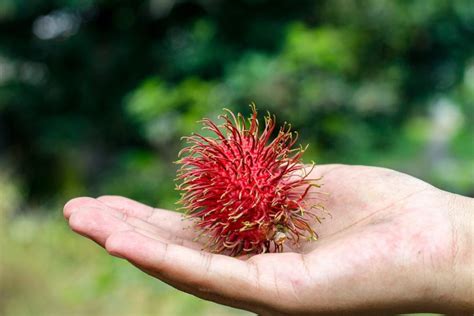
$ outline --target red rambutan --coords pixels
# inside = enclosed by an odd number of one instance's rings
[[[180,153],[177,163],[181,165],[176,179],[181,182],[176,188],[182,192],[180,201],[188,217],[194,219],[200,234],[208,237],[205,249],[214,252],[235,255],[270,252],[282,252],[284,241],[290,241],[297,246],[301,238],[316,239],[317,235],[311,225],[311,221],[320,219],[313,210],[324,208],[309,197],[310,187],[319,187],[315,180],[307,178],[312,168],[307,168],[300,160],[306,148],[300,147],[293,148],[297,140],[297,133],[291,131],[291,126],[285,123],[271,142],[271,135],[275,128],[275,117],[268,114],[265,118],[265,126],[260,133],[255,105],[251,104],[252,113],[247,122],[243,115],[226,110],[227,114],[219,116],[225,122],[219,126],[207,118],[202,120],[204,128],[214,133],[216,137],[207,137],[197,134],[184,138],[188,144]]]

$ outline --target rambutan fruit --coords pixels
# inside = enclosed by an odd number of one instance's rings
[[[194,220],[200,236],[205,235],[207,239],[205,250],[236,256],[246,254],[283,251],[283,244],[288,241],[298,246],[301,239],[315,240],[318,236],[311,226],[314,220],[321,221],[315,211],[324,208],[309,196],[313,187],[319,187],[315,179],[307,178],[314,164],[309,168],[302,163],[301,158],[306,148],[294,147],[297,140],[297,133],[291,131],[291,126],[285,122],[273,140],[271,140],[275,125],[275,117],[268,113],[264,119],[265,125],[261,133],[255,105],[251,104],[252,115],[247,120],[240,113],[236,115],[231,111],[226,109],[226,114],[218,116],[224,121],[219,126],[209,119],[202,119],[203,129],[210,130],[215,137],[207,137],[197,134],[184,138],[188,146],[181,150],[177,163],[181,165],[177,177],[177,189],[181,191],[180,202],[188,217]]]

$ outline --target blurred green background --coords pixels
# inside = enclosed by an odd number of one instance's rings
[[[196,121],[203,117],[216,118],[224,106],[245,113],[249,112],[248,104],[254,100],[262,115],[267,110],[276,114],[279,122],[288,121],[300,132],[301,144],[310,144],[305,160],[320,163],[345,163],[383,166],[409,173],[448,191],[474,197],[474,2],[470,0],[368,1],[338,0],[330,1],[210,0],[0,0],[0,315],[248,315],[243,312],[202,301],[146,276],[124,262],[107,256],[103,250],[69,231],[62,217],[62,205],[70,198],[81,195],[120,194],[153,205],[172,209],[178,194],[174,191],[175,159],[181,146],[180,137],[200,128]]]

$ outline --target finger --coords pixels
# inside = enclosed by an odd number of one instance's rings
[[[210,299],[233,306],[242,306],[242,301],[248,306],[255,303],[264,304],[265,291],[258,289],[257,283],[258,279],[254,269],[244,261],[221,255],[217,255],[191,249],[173,244],[169,244],[157,241],[131,231],[112,234],[106,241],[106,249],[110,254],[126,259],[156,277],[178,288],[203,298]]]
[[[95,206],[99,207],[101,206],[97,204],[95,199],[88,197],[78,197],[72,199],[66,203],[63,209],[63,214],[66,219],[69,219],[72,214],[75,210],[79,209],[85,206]]]
[[[113,208],[127,214],[143,220],[153,225],[169,232],[175,236],[180,237],[178,238],[193,240],[196,236],[192,221],[186,220],[181,213],[151,207],[136,201],[120,196],[100,196],[97,200],[112,208]]]
[[[77,211],[89,208],[94,208],[99,209],[112,215],[118,218],[124,218],[125,214],[113,208],[111,208],[96,199],[88,197],[80,197],[69,200],[64,207],[63,214],[66,219],[70,219],[73,213],[77,212]]]
[[[72,230],[77,233],[93,240],[104,247],[106,239],[114,232],[130,230],[133,228],[130,225],[123,221],[104,212],[100,209],[93,207],[83,207],[78,209],[69,216],[69,224]]]
[[[64,210],[64,214],[66,218],[70,218],[75,212],[89,208],[99,209],[119,219],[123,220],[135,218],[140,219],[141,214],[134,212],[134,208],[130,211],[125,211],[116,207],[112,207],[103,202],[98,199],[87,197],[79,197],[72,200],[65,204]],[[150,224],[147,225],[151,226]]]
[[[191,245],[197,234],[192,226],[192,221],[185,220],[182,214],[175,212],[158,209],[153,208],[127,198],[116,196],[103,196],[97,199],[86,197],[81,197],[75,198],[66,203],[63,213],[67,220],[74,211],[86,207],[93,207],[102,208],[106,211],[117,217],[121,217],[125,216],[129,218],[133,221],[133,218],[140,219],[144,222],[147,222],[153,226],[160,229],[176,242],[180,242],[183,240],[188,240],[189,242],[183,241],[186,244]]]
[[[108,195],[104,195],[95,199],[103,203],[108,206],[134,217],[145,219],[149,218],[154,212],[154,208],[144,204],[131,199],[119,196]],[[174,212],[169,212],[173,215],[180,215]]]
[[[116,214],[103,204],[98,204],[96,200],[92,199],[87,206],[83,206],[74,210],[69,217],[69,224],[74,231],[93,240],[104,247],[105,241],[112,233],[122,231],[134,230],[155,239],[197,249],[203,248],[199,243],[181,239],[173,235],[169,232],[160,229],[146,222],[134,217],[128,216],[119,212],[120,216]]]

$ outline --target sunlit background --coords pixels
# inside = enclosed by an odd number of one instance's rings
[[[0,315],[248,315],[243,312],[202,301],[146,276],[126,263],[108,256],[96,245],[70,232],[61,216],[62,206],[69,198],[82,195],[120,194],[153,205],[172,209],[177,198],[173,180],[177,168],[173,163],[181,146],[180,137],[200,128],[197,120],[203,117],[216,118],[224,106],[248,114],[250,102],[255,101],[262,115],[268,110],[276,114],[279,122],[288,121],[299,131],[301,143],[310,145],[305,160],[320,163],[345,163],[384,166],[411,174],[446,190],[474,197],[474,2],[470,0],[370,1],[171,0],[125,1],[89,0],[0,0]]]

